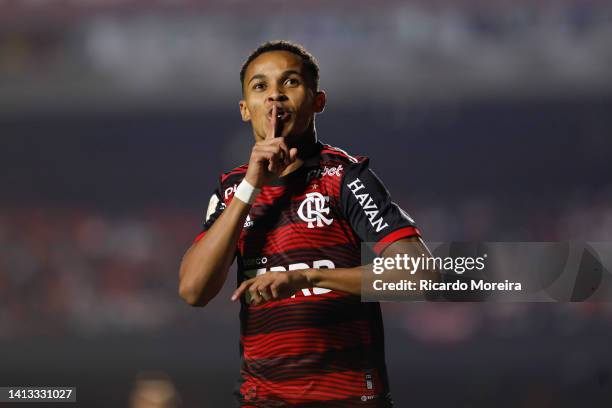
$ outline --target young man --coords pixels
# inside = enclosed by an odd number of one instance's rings
[[[231,298],[241,302],[241,329],[240,348],[242,360],[237,396],[242,407],[387,407],[392,405],[385,364],[382,320],[379,303],[361,303],[360,242],[376,242],[375,251],[384,256],[395,256],[401,242],[415,242],[420,253],[426,251],[413,220],[391,200],[387,191],[371,170],[366,157],[354,157],[337,148],[322,144],[317,139],[314,116],[324,110],[327,95],[318,88],[319,70],[315,59],[299,45],[279,41],[264,44],[255,50],[243,65],[240,76],[243,92],[240,109],[243,120],[251,123],[255,140],[249,163],[223,174],[209,204],[202,232],[185,255],[180,268],[180,295],[190,305],[203,306],[216,296],[225,282],[230,265],[237,256],[239,286]]]

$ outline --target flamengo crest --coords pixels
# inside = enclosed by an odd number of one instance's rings
[[[329,225],[333,222],[333,218],[327,218],[324,216],[330,213],[330,208],[326,206],[329,200],[329,196],[324,196],[317,192],[315,192],[306,194],[306,199],[301,203],[297,212],[300,219],[308,223],[308,228],[313,228],[315,227],[314,223],[316,222],[316,227],[323,227],[324,225]]]

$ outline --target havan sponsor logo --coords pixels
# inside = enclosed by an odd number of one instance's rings
[[[347,185],[362,207],[370,223],[377,233],[388,227],[388,223],[383,223],[383,218],[379,216],[379,212],[378,207],[368,193],[364,192],[357,194],[360,191],[365,189],[365,186],[358,177]]]

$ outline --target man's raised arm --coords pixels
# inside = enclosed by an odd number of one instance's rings
[[[272,117],[270,130],[265,140],[257,142],[252,149],[247,172],[244,179],[237,188],[233,199],[200,240],[192,245],[185,254],[180,265],[179,282],[179,295],[189,304],[195,306],[204,306],[218,294],[224,283],[235,254],[239,237],[252,203],[262,186],[279,177],[289,165],[295,162],[297,158],[297,149],[293,148],[289,149],[282,138],[276,138],[277,127],[276,122],[276,107],[274,107]]]
[[[181,262],[179,278],[179,294],[187,303],[193,306],[204,306],[219,293],[227,277],[227,273],[235,255],[237,241],[250,208],[250,205],[240,200],[233,200],[202,238],[191,246],[185,254]]]

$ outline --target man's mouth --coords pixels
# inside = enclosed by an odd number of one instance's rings
[[[288,112],[283,108],[277,106],[276,113],[276,120],[279,121],[283,122],[287,120],[291,114]],[[267,116],[270,121],[272,120],[272,109],[270,109]]]

